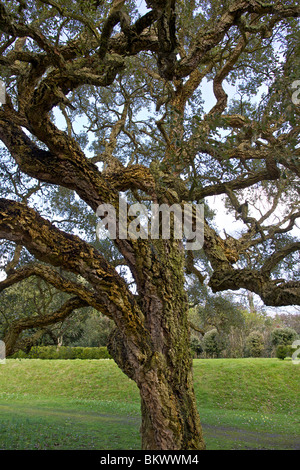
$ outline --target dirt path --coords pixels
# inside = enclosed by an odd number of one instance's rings
[[[263,432],[249,431],[232,427],[208,425],[202,422],[203,431],[207,441],[216,440],[226,442],[226,446],[230,445],[230,449],[235,450],[300,450],[300,439],[293,436]]]

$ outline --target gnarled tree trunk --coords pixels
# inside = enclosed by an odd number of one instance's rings
[[[192,379],[191,369],[184,370],[186,366],[182,365],[182,369],[170,374],[168,370],[162,371],[163,370],[150,369],[144,377],[144,381],[140,389],[142,403],[141,407],[142,415],[141,436],[142,434],[142,449],[147,450],[201,450],[205,449],[205,445],[195,401]],[[177,376],[184,376],[185,386],[179,385]]]
[[[140,259],[141,265],[137,271],[140,275],[138,287],[142,302],[141,309],[145,316],[145,323],[149,336],[149,352],[147,357],[143,357],[139,363],[135,362],[137,355],[132,354],[126,336],[118,330],[114,331],[109,343],[110,352],[122,370],[138,384],[141,397],[142,425],[141,424],[142,448],[148,450],[205,449],[205,447],[194,392],[192,370],[192,360],[189,343],[189,329],[187,316],[188,306],[186,294],[184,290],[183,273],[184,254],[179,244],[165,241],[159,241],[155,255],[151,251]],[[146,338],[140,338],[142,344]],[[135,343],[139,343],[138,337]]]

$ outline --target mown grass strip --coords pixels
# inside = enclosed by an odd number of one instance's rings
[[[121,372],[112,360],[7,360],[6,364],[0,367],[0,449],[139,449],[140,401],[137,386]],[[194,360],[194,379],[196,396],[208,448],[213,449],[242,448],[295,449],[300,448],[299,437],[299,390],[300,368],[290,362],[273,359],[223,359],[217,360]]]

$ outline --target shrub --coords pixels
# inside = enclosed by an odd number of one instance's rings
[[[276,328],[272,331],[271,335],[271,339],[272,343],[274,346],[285,345],[291,344],[297,337],[297,333],[294,329],[287,327],[283,327],[281,328]]]
[[[276,357],[279,359],[283,360],[286,358],[291,358],[294,352],[297,348],[294,348],[290,345],[285,345],[281,344],[277,346],[276,351]]]
[[[276,357],[281,360],[284,360],[287,355],[287,347],[284,345],[278,345],[276,349]]]
[[[56,359],[58,358],[58,354],[57,349],[55,346],[33,346],[27,355],[28,358],[38,359]]]
[[[59,349],[55,346],[35,346],[31,348],[30,352],[26,355],[22,350],[16,353],[11,357],[16,358],[43,359],[106,359],[111,358],[106,347],[71,347],[61,346]]]
[[[251,357],[261,357],[262,353],[264,349],[264,339],[262,334],[258,331],[252,331],[249,335],[246,342],[246,347]]]

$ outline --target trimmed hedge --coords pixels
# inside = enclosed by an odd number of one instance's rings
[[[283,345],[287,346],[293,343],[293,341],[297,339],[297,333],[294,329],[287,327],[283,327],[281,328],[276,328],[272,331],[271,336],[271,340],[273,345],[276,346]]]
[[[14,358],[43,359],[112,359],[106,347],[76,347],[62,346],[58,348],[55,346],[35,346],[31,348],[30,352],[26,354],[24,351],[19,351],[10,357]]]
[[[296,350],[298,348],[294,348],[290,345],[286,345],[280,344],[282,345],[278,345],[276,349],[276,357],[279,359],[283,360],[286,358],[291,358],[293,354]]]

